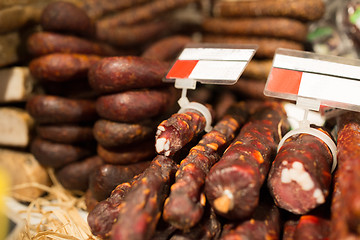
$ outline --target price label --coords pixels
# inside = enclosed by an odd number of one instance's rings
[[[308,99],[317,102],[321,105],[350,110],[360,111],[360,61],[356,59],[350,59],[342,57],[321,55],[308,52],[284,49],[278,49],[274,57],[273,65],[268,77],[264,92],[266,96],[274,97],[291,100]]]
[[[248,63],[251,60],[257,49],[257,45],[229,45],[207,44],[192,44],[186,46],[179,56],[166,76],[165,81],[174,81],[177,79],[191,79],[202,83],[211,84],[225,84],[229,85],[237,82]]]

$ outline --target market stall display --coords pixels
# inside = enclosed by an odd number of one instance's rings
[[[357,189],[357,101],[348,108],[347,103],[322,115],[324,121],[316,126],[328,138],[317,137],[305,132],[290,136],[291,128],[298,128],[289,119],[291,114],[285,106],[299,99],[273,99],[265,82],[270,78],[281,78],[282,83],[270,86],[291,86],[296,81],[287,73],[297,71],[304,75],[299,81],[299,92],[309,98],[313,96],[307,85],[312,74],[326,75],[312,82],[316,84],[325,78],[329,80],[318,92],[332,94],[330,105],[356,93],[356,83],[346,94],[333,92],[333,77],[354,81],[357,75],[336,76],[335,71],[357,74],[357,64],[339,60],[344,68],[325,67],[314,61],[310,70],[301,68],[302,62],[287,61],[285,68],[276,58],[279,48],[294,50],[305,55],[309,52],[321,53],[324,43],[330,43],[330,38],[319,39],[318,32],[330,24],[346,41],[336,43],[336,49],[327,48],[326,54],[336,54],[346,57],[357,56],[356,1],[324,0],[214,0],[143,0],[129,1],[71,0],[63,1],[37,0],[0,3],[0,47],[5,50],[0,54],[0,166],[14,176],[8,203],[22,217],[20,238],[95,239],[263,239],[326,239],[359,238],[359,216]],[[184,94],[178,87],[186,82],[169,82],[170,71],[183,49],[201,46],[205,48],[222,45],[222,59],[211,58],[212,66],[201,72],[207,77],[194,88],[186,86],[189,102],[183,100]],[[205,81],[221,76],[217,67],[220,61],[229,61],[244,68],[239,79],[227,85],[212,85]],[[233,54],[224,50],[234,45],[251,46],[256,48],[246,64],[224,57]],[[189,59],[180,58],[191,63],[188,73],[198,77],[195,67],[203,59],[200,50]],[[1,20],[21,13],[22,17],[13,22]],[[312,106],[313,102],[300,97],[300,106]],[[204,107],[184,108],[186,104],[195,102]],[[338,17],[335,23],[330,21],[335,11]],[[355,68],[347,72],[348,64]],[[320,72],[328,68],[331,73]],[[335,145],[329,146],[329,138]],[[348,81],[342,88],[350,86]]]

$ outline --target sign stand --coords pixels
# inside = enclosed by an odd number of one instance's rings
[[[199,82],[206,84],[221,84],[228,85],[235,84],[241,75],[248,63],[256,52],[257,46],[255,45],[232,45],[210,44],[189,44],[184,49],[167,74],[164,80],[166,82],[175,82],[175,88],[182,89],[181,97],[178,101],[180,108],[179,113],[185,112],[188,109],[193,109],[200,112],[206,118],[206,124],[205,131],[208,132],[212,129],[212,117],[208,108],[202,104],[195,102],[190,102],[186,95],[188,89],[196,90],[196,83]]]

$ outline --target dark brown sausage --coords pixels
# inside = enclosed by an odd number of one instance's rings
[[[252,239],[256,240],[257,239],[271,239],[275,240],[280,239],[281,223],[280,211],[273,203],[271,199],[266,199],[265,202],[263,200],[255,210],[250,219],[238,222],[234,222],[232,228],[222,234],[221,239],[224,240],[229,240],[236,239],[241,240]]]
[[[33,118],[39,123],[69,123],[90,122],[98,119],[98,117],[95,106],[95,101],[89,100],[71,99],[50,95],[34,95],[27,100],[26,109]]]
[[[132,186],[137,179],[139,175],[129,181],[118,185],[111,193],[110,197],[105,200],[99,202],[94,199],[91,191],[87,191],[87,205],[91,208],[87,217],[87,221],[92,233],[96,236],[103,238],[107,238],[111,235],[111,231],[112,227],[117,220],[119,215],[120,210],[123,206],[123,202],[125,197],[131,189]]]
[[[253,37],[233,36],[235,35],[228,36],[209,34],[204,34],[202,42],[207,43],[216,43],[239,44],[255,44],[259,46],[255,54],[255,58],[273,58],[275,51],[279,48],[285,48],[297,50],[304,50],[304,44],[295,41],[282,39],[278,38],[262,37]]]
[[[198,224],[192,228],[187,231],[178,230],[173,233],[169,239],[170,240],[204,240],[219,239],[222,229],[222,225],[221,221],[215,213],[212,208],[208,207],[204,213],[204,216]],[[154,240],[156,239],[155,237]]]
[[[47,31],[62,32],[72,33],[80,35],[90,36],[94,35],[95,29],[94,23],[83,9],[70,2],[60,1],[56,1],[48,4],[43,11],[41,16],[40,23],[43,29]]]
[[[269,189],[277,205],[282,208],[293,213],[302,215],[307,213],[311,210],[324,203],[330,191],[331,178],[331,169],[333,158],[332,154],[326,143],[314,136],[307,134],[296,134],[287,139],[278,152],[275,159],[272,164],[267,181]],[[331,137],[325,130],[320,130],[324,133]]]
[[[171,32],[172,23],[168,21],[155,21],[151,22],[140,23],[135,25],[123,26],[115,26],[113,27],[105,25],[100,25],[100,22],[97,26],[97,39],[101,41],[106,42],[115,46],[121,47],[134,48],[140,48],[143,44],[151,42],[167,33]]]
[[[360,114],[357,112],[351,112],[349,111],[338,117],[337,122],[338,131],[337,146],[337,155],[338,165],[334,180],[335,184],[333,200],[331,209],[332,211],[331,222],[332,228],[337,231],[331,233],[331,239],[344,239],[353,235],[359,236],[360,232],[360,206],[359,208],[360,191],[358,184],[360,181],[359,170],[360,172],[360,149],[359,145],[360,137]]]
[[[315,215],[302,215],[299,220],[294,233],[294,240],[318,240],[329,239],[330,231],[331,231],[330,226],[330,221],[327,219],[322,218]]]
[[[224,35],[254,36],[267,37],[282,38],[302,42],[304,42],[306,39],[308,31],[308,25],[298,20],[290,18],[274,17],[259,17],[257,18],[208,18],[204,19],[202,23],[202,27],[206,32]]]
[[[176,113],[171,116],[167,119],[161,122],[157,128],[156,136],[155,137],[156,141],[155,146],[158,154],[162,154],[166,156],[172,156],[192,140],[200,133],[205,129],[206,121],[205,117],[199,112],[193,109],[186,109],[186,111],[182,113]]]
[[[97,167],[89,176],[89,188],[92,193],[93,197],[98,201],[102,201],[109,197],[111,193],[115,188],[118,185],[122,183],[127,182],[137,175],[144,171],[149,165],[151,161],[141,162],[132,164],[124,165],[119,165],[105,164]]]
[[[288,220],[286,220],[283,226],[282,238],[280,239],[285,240],[294,240],[294,236],[297,224],[298,224],[298,220],[292,219]]]
[[[42,139],[38,137],[31,142],[30,151],[35,157],[40,164],[45,167],[58,168],[62,167],[70,163],[75,162],[82,159],[90,156],[94,154],[94,152],[91,148],[79,146],[72,145],[68,144],[56,143]]]
[[[117,147],[115,148],[106,148],[98,144],[97,151],[98,155],[106,162],[110,164],[129,164],[138,162],[146,160],[155,156],[156,152],[155,151],[154,142],[150,140],[146,140],[146,141],[133,144],[133,145]]]
[[[67,144],[76,143],[90,141],[94,141],[95,139],[93,133],[93,127],[90,125],[75,125],[65,124],[67,125],[59,124],[54,124],[50,125],[40,125],[36,126],[36,131],[37,135],[44,139],[60,143],[69,143]]]
[[[171,159],[161,155],[157,155],[152,161],[149,167],[143,172],[138,181],[135,182],[130,191],[125,197],[124,202],[124,206],[121,208],[119,217],[112,229],[112,239],[150,239],[155,231],[156,226],[160,218],[164,201],[167,196],[175,173],[177,169],[176,163]]]
[[[153,121],[149,120],[138,123],[124,123],[111,121],[103,119],[100,119],[95,122],[93,129],[93,131],[95,138],[100,145],[106,148],[112,148],[132,144],[141,142],[154,137],[156,129],[157,121]]]
[[[83,2],[83,5],[80,7],[85,10],[89,16],[93,19],[98,19],[102,17],[108,13],[115,12],[129,8],[134,7],[140,4],[150,1],[151,0],[123,0],[119,1],[107,0],[88,0]]]
[[[250,216],[258,204],[260,191],[269,170],[271,162],[275,156],[278,142],[282,132],[288,131],[289,127],[287,123],[286,113],[281,103],[275,102],[264,102],[262,107],[260,107],[246,124],[242,128],[239,134],[230,146],[226,150],[219,161],[211,168],[205,182],[205,193],[208,200],[218,214],[229,219],[242,219]]]
[[[90,67],[101,59],[101,57],[96,55],[91,55],[72,53],[53,53],[43,56],[41,56],[30,61],[29,65],[30,73],[36,78],[43,81],[58,82],[75,81],[81,79],[86,79],[88,75],[88,71]]]
[[[164,205],[163,218],[172,225],[180,229],[187,230],[195,226],[203,216],[205,201],[205,197],[202,192],[206,176],[212,166],[237,134],[239,129],[243,125],[247,118],[248,113],[246,109],[247,105],[243,102],[241,102],[233,105],[225,116],[216,124],[212,130],[204,135],[196,146],[192,147],[186,158],[181,161],[179,169],[176,174],[175,183],[172,185],[170,195],[166,200]]]
[[[98,114],[103,118],[109,120],[123,122],[137,122],[157,116],[163,113],[173,105],[174,101],[174,94],[173,88],[160,88],[158,89],[148,89],[132,90],[114,94],[105,95],[98,98],[96,102],[96,109]]]
[[[98,97],[99,93],[92,89],[90,86],[87,78],[83,79],[79,79],[74,81],[58,82],[43,81],[41,82],[41,86],[44,90],[44,92],[48,95],[53,95],[74,99],[94,99]]]
[[[121,51],[117,49],[110,45],[104,43],[98,42],[92,40],[71,35],[68,35],[51,32],[35,32],[28,37],[26,42],[28,51],[31,55],[36,57],[53,53],[70,53],[89,54],[103,56],[109,56],[122,55],[126,53],[125,51]]]
[[[90,68],[88,76],[90,85],[95,90],[102,93],[116,93],[122,91],[140,88],[158,87],[164,85],[162,78],[167,74],[169,66],[167,63],[156,60],[147,59],[142,57],[134,56],[124,56],[122,57],[110,57],[104,58]]]
[[[89,186],[89,178],[92,173],[95,169],[103,164],[103,162],[101,158],[97,156],[93,156],[77,162],[70,163],[61,168],[56,171],[56,177],[63,187],[70,190],[75,190],[86,191]]]
[[[234,17],[238,16],[245,17],[254,17],[267,16],[286,17],[298,19],[304,21],[312,21],[317,20],[321,18],[325,12],[325,3],[321,0],[298,0],[294,1],[284,0],[267,0],[260,3],[256,1],[219,1],[213,6],[214,15],[220,17]]]
[[[158,17],[159,15],[167,13],[174,9],[182,7],[186,5],[198,1],[196,0],[155,0],[137,7],[131,8],[125,11],[120,12],[111,16],[105,17],[98,21],[98,25],[105,26],[112,28],[117,27],[115,26],[130,25],[135,24],[140,22],[144,22],[152,20]]]
[[[145,58],[154,59],[161,61],[171,61],[175,60],[177,56],[183,49],[186,45],[192,41],[191,37],[184,35],[173,35],[161,39],[152,44],[144,50],[144,51],[141,56]]]

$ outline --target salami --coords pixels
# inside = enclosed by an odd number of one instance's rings
[[[44,139],[60,143],[66,143],[70,144],[73,143],[77,143],[89,141],[89,142],[94,141],[93,131],[93,127],[90,125],[63,124],[62,124],[46,124],[36,126],[36,131],[37,135]]]
[[[360,169],[360,149],[359,145],[360,137],[360,114],[356,112],[350,112],[350,111],[338,117],[337,125],[338,129],[337,150],[337,155],[338,165],[334,180],[335,184],[331,209],[331,228],[335,230],[331,232],[330,239],[344,239],[348,237],[356,235],[358,238],[360,233],[360,210],[358,200],[360,197],[360,190],[358,186],[360,179],[359,173]]]
[[[321,18],[325,11],[325,5],[323,1],[319,0],[298,0],[294,1],[284,0],[268,0],[266,1],[262,1],[260,5],[257,1],[218,1],[214,6],[214,15],[220,17],[237,17],[235,16],[250,17],[272,16],[281,17],[288,17],[298,19],[304,21],[313,21]]]
[[[218,34],[230,35],[249,36],[254,36],[271,37],[289,39],[301,42],[305,42],[308,29],[307,25],[301,21],[290,18],[272,17],[261,17],[257,18],[207,18],[203,20],[202,26],[205,31]]]
[[[143,44],[157,38],[166,32],[171,28],[171,23],[167,21],[153,21],[149,22],[141,23],[133,25],[128,25],[117,27],[102,25],[100,22],[97,26],[97,39],[101,41],[106,42],[115,46],[122,47],[133,47],[137,46],[139,47]]]
[[[160,218],[164,201],[168,194],[177,166],[173,160],[161,155],[154,158],[150,166],[148,167],[134,184],[130,191],[126,196],[124,200],[124,206],[121,208],[119,217],[112,229],[112,239],[131,239],[135,240],[140,239],[151,239],[151,238],[155,231],[156,226]]]
[[[105,17],[98,21],[98,27],[102,27],[104,26],[112,28],[117,26],[130,25],[136,24],[136,23],[149,21],[154,19],[160,15],[168,12],[175,9],[197,1],[198,0],[154,0],[156,1],[151,1],[140,6],[128,9],[128,10],[115,14],[111,16]]]
[[[94,35],[95,29],[94,22],[90,18],[85,11],[74,4],[70,2],[62,1],[54,2],[48,4],[43,11],[41,16],[40,23],[43,29],[47,31],[64,32],[76,34],[86,36],[90,36]]]
[[[146,141],[131,145],[114,148],[106,148],[98,144],[97,148],[97,152],[100,157],[107,163],[114,164],[130,164],[135,163],[153,158],[156,154],[154,146],[154,141]],[[141,146],[141,151],[139,151],[139,146]]]
[[[58,143],[46,140],[39,137],[37,137],[30,143],[30,151],[35,157],[42,166],[47,167],[58,168],[63,167],[68,164],[82,159],[90,156],[94,154],[93,150],[90,148],[85,146],[68,144]]]
[[[73,53],[53,53],[49,54],[35,58],[29,64],[29,68],[31,73],[34,77],[43,81],[57,82],[76,81],[80,79],[86,79],[88,75],[89,68],[101,59],[101,57],[96,55],[92,55]]]
[[[162,154],[166,156],[171,156],[173,155],[182,148],[193,139],[201,132],[205,129],[206,123],[206,119],[201,113],[196,110],[190,109],[186,109],[186,111],[181,113],[175,113],[169,118],[160,123],[157,129],[155,138],[156,140],[155,144],[156,150],[158,154]]]
[[[205,193],[208,200],[218,214],[230,219],[239,219],[249,217],[255,209],[258,204],[260,190],[268,173],[271,162],[275,156],[278,142],[282,132],[288,131],[288,125],[285,111],[281,103],[275,102],[264,102],[262,106],[256,111],[249,121],[242,128],[239,134],[230,146],[226,150],[219,161],[211,168],[205,182]]]
[[[169,65],[164,62],[152,59],[148,59],[143,57],[133,56],[120,56],[118,57],[108,57],[104,58],[90,68],[89,73],[89,82],[92,88],[101,93],[112,93],[139,88],[145,88],[163,86],[164,84],[162,79],[168,70]]]
[[[324,203],[326,198],[329,194],[331,181],[331,169],[333,158],[331,151],[326,144],[320,139],[312,135],[303,133],[294,135],[286,139],[283,146],[280,148],[276,157],[272,164],[268,178],[268,183],[269,189],[279,207],[296,214],[305,214],[316,207]],[[330,136],[325,130],[320,130]]]
[[[179,169],[176,174],[176,182],[172,185],[169,197],[166,199],[164,207],[163,218],[174,226],[180,229],[187,230],[196,225],[203,216],[204,211],[205,199],[202,192],[205,178],[211,167],[234,138],[240,128],[244,123],[247,118],[246,104],[243,101],[234,105],[229,109],[227,114],[217,123],[211,131],[204,135],[198,144],[192,148],[186,158],[181,161]]]
[[[328,239],[330,234],[330,221],[327,219],[322,218],[315,215],[305,215],[301,216],[295,229],[294,236],[293,240],[319,240]]]
[[[123,52],[107,44],[98,42],[75,36],[50,32],[43,31],[34,33],[29,36],[26,43],[27,45],[27,49],[31,55],[35,56],[39,56],[54,53],[69,53],[92,54],[102,56],[109,56],[122,55],[126,53],[125,51]]]
[[[96,120],[98,117],[95,106],[95,101],[91,100],[75,99],[71,99],[63,97],[52,95],[34,95],[29,98],[26,104],[26,109],[33,118],[39,123],[45,124],[46,123],[52,124],[60,123],[64,124],[67,123],[71,124],[72,123],[87,122]]]
[[[118,185],[122,183],[130,181],[133,177],[139,174],[145,170],[149,165],[151,161],[146,161],[138,163],[125,165],[120,165],[104,164],[95,168],[92,173],[88,175],[89,181],[89,188],[92,193],[93,197],[98,201],[102,201],[109,197],[111,193],[116,187]]]
[[[100,119],[95,122],[93,129],[93,133],[96,140],[100,145],[106,148],[110,148],[122,146],[131,144],[135,143],[139,143],[145,140],[149,139],[154,136],[156,129],[157,122],[149,120],[144,121],[139,123],[128,123],[116,122],[103,119]]]
[[[276,206],[271,199],[266,198],[266,200],[261,202],[252,215],[250,219],[238,222],[230,223],[232,226],[223,233],[221,237],[222,240],[243,239],[251,239],[255,240],[259,239],[274,239],[272,240],[280,239],[281,222],[280,211]]]
[[[209,208],[205,209],[204,216],[200,222],[194,227],[188,230],[184,231],[178,229],[178,230],[173,233],[169,239],[170,240],[192,240],[194,239],[199,240],[203,240],[218,239],[221,233],[222,227],[221,222],[216,214],[212,208],[208,207]]]
[[[80,161],[70,163],[59,169],[55,172],[56,176],[59,181],[66,189],[75,190],[86,191],[89,186],[89,177],[95,169],[103,164],[103,162],[101,158],[97,156],[92,156]]]
[[[174,94],[174,88],[156,88],[152,89],[141,89],[133,90],[112,94],[100,96],[96,101],[96,110],[100,117],[108,120],[122,122],[132,123],[142,121],[153,117],[157,117],[161,114],[163,114],[172,106],[175,101]]]
[[[106,199],[95,204],[92,209],[90,209],[87,219],[90,228],[92,233],[96,236],[104,238],[109,237],[111,233],[111,229],[113,225],[117,220],[120,210],[123,206],[122,204],[125,197],[127,195],[135,181],[137,180],[138,176],[135,176],[131,181],[120,184],[112,191],[110,196]],[[89,199],[96,202],[96,200],[92,199],[92,191],[87,191],[88,202],[90,203]]]

